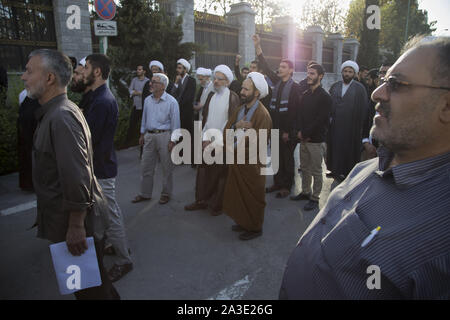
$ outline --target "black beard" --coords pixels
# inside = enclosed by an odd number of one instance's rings
[[[353,78],[347,78],[343,77],[343,82],[346,84],[350,83],[352,79]]]
[[[87,86],[85,85],[83,79],[82,81],[72,82],[70,88],[72,92],[79,93],[83,93],[85,91]]]
[[[240,97],[241,101],[242,104],[246,104],[254,100],[255,96],[255,94],[251,94],[253,95],[246,97],[241,95]]]
[[[90,74],[85,78],[84,83],[86,87],[88,87],[92,85],[95,81],[95,79],[92,73]]]
[[[319,78],[315,79],[316,80],[309,79],[314,83],[308,85],[311,87],[317,85],[318,81],[319,83]]]

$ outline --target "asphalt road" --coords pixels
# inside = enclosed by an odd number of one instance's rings
[[[274,194],[267,195],[263,236],[249,241],[240,241],[237,233],[231,231],[232,220],[226,215],[212,216],[206,211],[188,212],[183,210],[184,205],[194,201],[195,170],[186,165],[176,167],[174,173],[174,195],[168,204],[161,206],[158,202],[162,186],[160,170],[156,169],[155,181],[152,201],[132,204],[131,200],[139,190],[140,173],[137,147],[118,152],[119,170],[116,185],[117,199],[123,213],[134,265],[134,270],[114,284],[123,299],[168,299],[172,300],[235,299],[265,300],[277,298],[286,262],[301,235],[315,217],[317,211],[303,212],[302,208],[306,201],[291,201],[287,199],[276,199]],[[21,192],[18,186],[18,174],[0,176],[0,299],[73,299],[73,295],[63,296],[59,294],[51,260],[48,241],[36,238],[36,230],[27,230],[33,225],[36,213],[34,194]],[[326,202],[333,180],[325,178],[320,207]],[[301,182],[300,176],[296,173],[296,188],[293,194],[298,194]],[[105,257],[107,267],[113,265],[110,257]],[[267,177],[267,187],[272,184],[272,177]]]

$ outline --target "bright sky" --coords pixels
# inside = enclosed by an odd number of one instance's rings
[[[450,0],[419,0],[419,9],[423,10],[427,10],[428,14],[428,22],[437,21],[437,24],[435,26],[437,29],[435,33],[437,35],[445,35],[450,36]],[[278,0],[284,3],[291,9],[289,11],[293,13],[292,15],[297,17],[301,16],[302,7],[305,1],[303,0]],[[341,3],[342,7],[348,10],[351,0],[342,0]]]

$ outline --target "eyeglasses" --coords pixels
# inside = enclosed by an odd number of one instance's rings
[[[420,84],[415,84],[405,81],[400,80],[393,76],[391,76],[387,78],[387,79],[383,77],[381,80],[380,86],[385,83],[387,83],[388,88],[392,91],[396,91],[397,90],[401,87],[421,87],[435,89],[450,90],[450,88],[448,87],[433,86]]]

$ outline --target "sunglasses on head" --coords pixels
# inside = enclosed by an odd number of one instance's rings
[[[414,84],[407,81],[400,80],[393,76],[391,76],[387,78],[381,78],[381,82],[380,85],[382,85],[386,83],[388,87],[391,91],[395,91],[397,90],[401,87],[421,87],[434,89],[449,90],[450,90],[450,88],[448,87],[433,86],[420,84]]]

